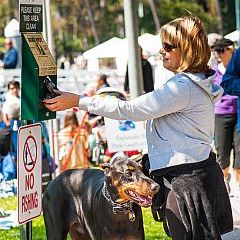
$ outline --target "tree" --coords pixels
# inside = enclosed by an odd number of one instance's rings
[[[204,11],[204,7],[196,1],[188,2],[190,1],[168,0],[162,0],[158,2],[157,11],[158,17],[160,20],[162,25],[178,17],[188,14],[191,12],[191,14],[197,16],[203,21],[206,31],[210,32],[213,28],[216,32],[217,30],[217,17],[212,17],[210,13]],[[144,10],[145,12],[144,17],[140,19],[140,27],[144,29],[145,32],[156,33],[155,29],[154,28],[154,21],[152,20],[151,11],[148,2],[150,1],[146,0],[144,2]]]
[[[156,29],[156,32],[159,28],[160,30],[160,22],[158,18],[156,5],[154,0],[149,0],[149,3],[153,17]]]
[[[211,0],[207,1],[203,0],[198,0],[198,3],[203,6],[204,10],[210,12],[211,15],[213,19],[216,18],[218,19],[218,27],[217,32],[223,35],[223,22],[222,15],[220,7],[220,1],[218,0]]]
[[[17,18],[18,14],[18,1],[12,0],[1,0],[0,9],[0,20],[1,18],[0,25],[0,36],[4,36],[4,29],[10,20],[14,18]]]
[[[124,28],[124,15],[123,0],[51,0],[51,11],[53,36],[55,43],[55,50],[57,59],[60,55],[71,56],[81,53],[101,42],[105,41],[112,37],[125,37]],[[192,14],[200,17],[204,24],[207,32],[223,32],[223,34],[227,34],[235,29],[235,8],[234,1],[222,0],[194,0],[190,1],[186,0],[140,0],[143,4],[144,16],[139,19],[139,27],[142,32],[147,32],[155,34],[161,25],[177,17],[187,14],[188,9]],[[18,4],[19,0],[1,0],[0,9],[0,36],[4,36],[4,29],[8,22],[13,18],[18,19]]]
[[[99,40],[98,35],[95,24],[93,16],[91,7],[90,6],[89,0],[85,0],[86,9],[87,9],[88,16],[92,31],[93,36],[94,36],[96,46],[98,43],[99,45]]]
[[[223,22],[222,15],[221,13],[219,0],[214,0],[215,5],[216,9],[216,11],[218,19],[218,30],[221,35],[223,35]]]
[[[208,12],[213,16],[218,19],[218,27],[216,30],[214,25],[210,28],[211,32],[216,32],[220,33],[224,35],[234,30],[235,30],[235,6],[234,1],[222,0],[208,0],[210,1],[204,0],[198,0],[198,3],[203,6],[204,10]]]

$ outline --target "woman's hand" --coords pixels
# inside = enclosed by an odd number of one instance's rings
[[[51,111],[60,111],[68,109],[74,107],[78,107],[78,104],[80,96],[79,95],[68,92],[66,92],[54,90],[59,96],[56,97],[51,99],[45,99],[44,98],[43,103],[47,109],[48,108]]]

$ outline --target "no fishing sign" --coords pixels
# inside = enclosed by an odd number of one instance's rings
[[[31,124],[19,128],[18,137],[18,158],[17,162],[18,172],[18,220],[19,224],[24,223],[40,215],[42,208],[42,201],[41,203],[42,195],[42,141],[41,124]]]

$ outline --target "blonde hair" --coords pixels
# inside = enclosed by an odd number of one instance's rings
[[[161,27],[160,32],[161,41],[166,42],[175,46],[179,48],[181,56],[181,59],[179,67],[177,70],[179,72],[191,72],[193,73],[202,72],[206,73],[209,72],[209,68],[207,64],[210,58],[211,53],[210,49],[208,45],[208,41],[207,36],[203,28],[203,26],[199,18],[191,16],[185,16],[176,19],[168,23]]]
[[[73,130],[77,128],[79,124],[78,121],[77,117],[75,113],[76,112],[71,111],[67,111],[67,112],[64,119],[64,128],[69,127],[67,126],[71,126]]]

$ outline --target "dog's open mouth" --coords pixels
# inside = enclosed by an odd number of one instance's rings
[[[152,196],[148,196],[142,195],[138,193],[134,192],[130,190],[127,190],[126,193],[130,199],[138,204],[143,207],[148,207],[152,205]]]

